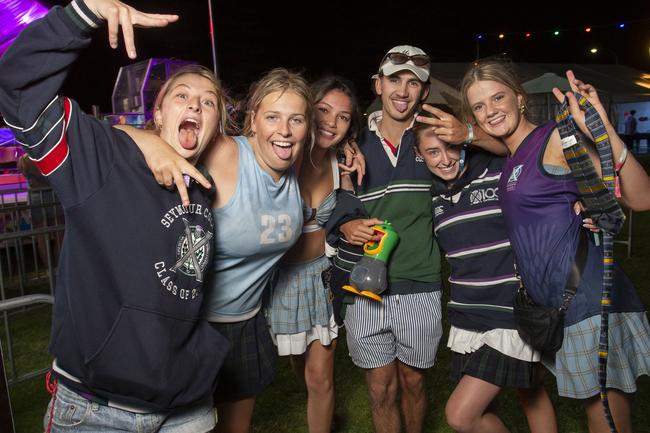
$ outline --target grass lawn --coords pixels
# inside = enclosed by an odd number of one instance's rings
[[[288,433],[307,432],[305,406],[306,394],[291,370],[287,359],[279,358],[276,381],[259,399],[255,410],[253,431],[258,433],[267,432]],[[371,416],[363,372],[351,363],[344,338],[339,338],[335,365],[337,406],[336,412],[342,422],[340,431],[352,433],[372,432]],[[444,420],[444,405],[453,389],[453,382],[448,378],[451,353],[445,346],[447,335],[445,331],[435,365],[427,374],[427,386],[429,403],[425,431],[429,433],[453,433]],[[630,259],[623,258],[625,253],[623,247],[617,247],[620,263],[636,284],[645,306],[650,306],[650,267],[647,262],[650,255],[650,213],[635,214],[633,254]],[[574,400],[558,397],[553,377],[547,377],[546,384],[554,402],[558,418],[559,431],[563,433],[587,433],[586,420],[581,404]],[[525,418],[518,404],[514,391],[506,390],[498,397],[498,406],[501,417],[513,433],[529,432]],[[650,432],[650,377],[642,377],[638,382],[639,390],[636,395],[633,410],[633,424],[635,433]]]
[[[254,432],[300,433],[306,431],[306,394],[291,370],[287,359],[280,358],[275,383],[259,398],[254,415]],[[340,420],[340,432],[362,433],[372,431],[371,417],[363,372],[352,364],[348,356],[344,334],[339,338],[336,359],[336,376],[337,414]],[[46,349],[50,325],[51,311],[50,307],[40,307],[18,315],[10,321],[15,354],[21,373],[45,366],[50,362]],[[617,246],[617,260],[634,282],[646,307],[650,307],[650,212],[634,214],[634,231],[632,257],[626,259],[624,246]],[[42,433],[42,419],[49,397],[44,388],[42,377],[15,385],[10,389],[17,433]],[[448,377],[451,356],[445,345],[446,339],[445,333],[438,354],[437,365],[428,372],[427,381],[429,403],[425,431],[431,433],[451,432],[444,419],[444,405],[454,386]],[[563,398],[554,397],[560,432],[567,433],[587,433],[585,417],[581,406],[578,402]],[[638,381],[639,389],[636,396],[633,411],[633,425],[636,433],[650,432],[650,378],[644,377]],[[498,399],[499,411],[505,423],[513,433],[529,431],[525,419],[512,391],[505,391]],[[550,376],[547,381],[548,392],[555,397],[557,391]],[[0,323],[0,333],[4,342],[4,325]]]

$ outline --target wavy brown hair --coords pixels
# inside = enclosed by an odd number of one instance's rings
[[[474,119],[473,113],[467,97],[467,93],[470,86],[478,81],[495,81],[511,89],[517,95],[522,96],[522,104],[526,107],[527,100],[527,96],[511,64],[494,59],[478,60],[472,64],[463,77],[460,88],[461,98],[461,107],[466,119]],[[523,115],[526,116],[526,111]]]
[[[339,144],[340,145],[352,139],[357,137],[361,128],[361,113],[358,100],[354,86],[350,81],[342,77],[330,75],[322,78],[314,82],[311,87],[313,96],[314,103],[316,104],[326,96],[330,92],[336,90],[340,91],[350,98],[352,113],[351,111],[350,128]]]

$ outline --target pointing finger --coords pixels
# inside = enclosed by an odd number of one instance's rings
[[[426,104],[422,106],[424,107],[429,107],[425,110],[432,114],[441,119],[447,115],[449,114],[445,112],[436,107]]]
[[[419,122],[430,125],[433,127],[445,126],[445,122],[438,118],[436,118],[424,116],[417,116],[416,119]]]
[[[107,11],[106,17],[108,33],[109,45],[115,50],[118,46],[119,18],[119,12],[117,8],[113,7]]]
[[[183,166],[183,172],[198,182],[207,189],[211,188],[212,186],[205,176],[197,169],[192,165],[188,163],[187,165]]]
[[[128,57],[133,59],[137,57],[134,40],[133,25],[131,19],[129,8],[124,7],[120,9],[120,23],[122,27],[122,31],[125,45]]]
[[[574,74],[572,70],[567,70],[566,74],[571,90],[575,92],[578,91],[578,88],[576,84],[576,79]]]
[[[162,14],[154,14],[144,13],[134,10],[132,12],[132,18],[133,24],[139,27],[164,27],[171,23],[178,21],[179,17],[178,15]]]
[[[189,196],[186,185],[184,180],[184,176],[179,171],[178,175],[174,176],[174,182],[181,199],[183,206],[188,206],[190,203]]]
[[[557,88],[553,88],[552,90],[553,94],[558,101],[558,102],[563,103],[565,99],[565,97],[564,93]]]
[[[567,92],[567,96],[571,113],[577,113],[580,111],[580,107],[576,98],[574,94],[570,92]]]

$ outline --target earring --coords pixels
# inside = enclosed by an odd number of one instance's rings
[[[525,112],[526,108],[526,107],[523,103],[521,106],[520,104],[519,111],[520,109],[520,114],[523,114]]]

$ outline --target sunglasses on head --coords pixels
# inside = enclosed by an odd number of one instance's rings
[[[387,60],[396,65],[404,64],[410,60],[414,65],[419,66],[424,66],[430,64],[430,59],[428,55],[422,54],[417,54],[412,56],[402,53],[396,52],[388,53],[384,58],[381,63],[382,65]]]

